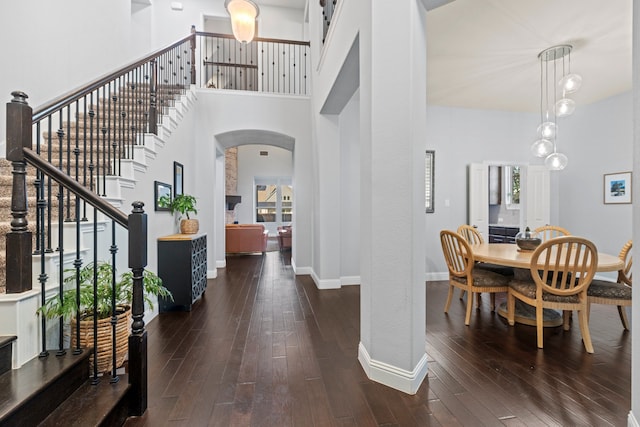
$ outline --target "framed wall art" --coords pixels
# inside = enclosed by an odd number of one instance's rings
[[[619,172],[621,173],[604,174],[604,204],[630,204],[632,201],[632,184],[631,180],[632,174],[631,172]]]
[[[184,168],[182,164],[174,161],[173,185],[174,195],[178,195],[183,194],[184,174]]]
[[[167,206],[163,206],[159,203],[159,199],[164,196],[168,196],[170,201],[173,199],[172,192],[172,188],[170,184],[163,183],[155,180],[154,185],[154,211],[170,211],[170,208]]]
[[[426,213],[434,213],[434,176],[435,154],[435,150],[427,150],[425,157],[425,205]]]

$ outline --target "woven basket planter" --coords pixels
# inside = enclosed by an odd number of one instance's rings
[[[182,219],[180,225],[180,229],[182,234],[195,234],[198,232],[199,228],[199,220],[195,219]]]
[[[98,372],[110,371],[112,367],[112,351],[113,345],[112,334],[111,317],[97,320],[97,360]],[[117,315],[116,332],[116,367],[122,366],[127,356],[128,350],[129,322],[131,315],[130,307],[118,307],[123,311]],[[94,327],[94,323],[92,318],[80,321],[80,348],[93,348],[94,342],[93,335]],[[71,320],[71,344],[74,349],[76,346],[76,320]],[[94,357],[90,358],[91,371],[93,371]]]

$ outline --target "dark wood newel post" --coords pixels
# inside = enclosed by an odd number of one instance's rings
[[[147,264],[147,216],[144,211],[144,203],[136,200],[133,204],[132,213],[128,216],[129,236],[128,248],[129,254],[129,266],[133,272],[132,329],[129,339],[129,381],[132,387],[129,409],[130,415],[141,416],[146,411],[148,390],[147,385],[147,335],[143,318],[144,314],[143,283],[144,268]]]
[[[191,50],[191,84],[195,85],[196,83],[196,67],[195,63],[196,53],[195,55],[196,47],[196,29],[195,25],[192,25],[191,30],[191,38],[190,42]]]
[[[23,147],[32,148],[32,109],[27,102],[28,95],[19,91],[12,92],[13,99],[6,106],[6,159],[12,162],[12,173],[13,177],[11,205],[11,229],[6,236],[6,293],[21,293],[32,289],[32,233],[28,230],[27,211],[26,164]]]
[[[157,70],[157,63],[155,58],[150,61],[150,101],[148,123],[149,132],[153,134],[157,135],[157,83],[158,79]]]

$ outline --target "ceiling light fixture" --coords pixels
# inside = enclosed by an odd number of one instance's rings
[[[256,19],[259,14],[259,9],[256,3],[250,0],[225,0],[225,7],[230,16],[232,25],[233,36],[239,41],[243,43],[248,43],[252,41],[255,35]]]
[[[581,87],[582,81],[581,75],[570,73],[570,54],[572,49],[572,45],[557,45],[544,50],[537,55],[540,61],[540,124],[537,130],[538,138],[531,147],[531,152],[538,157],[545,157],[545,165],[552,170],[561,170],[565,168],[568,162],[567,156],[557,152],[557,136],[558,130],[557,119],[571,115],[575,109],[575,101],[566,96],[575,92]],[[561,98],[557,99],[560,93]]]

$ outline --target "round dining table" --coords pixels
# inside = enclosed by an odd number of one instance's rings
[[[515,277],[530,277],[530,266],[533,250],[530,251],[520,250],[516,244],[504,243],[483,243],[471,245],[475,262],[483,262],[515,268]],[[624,267],[624,261],[617,256],[604,253],[598,251],[598,261],[596,269],[597,272],[612,272],[620,270]],[[535,308],[516,300],[515,321],[522,324],[535,326]],[[563,321],[561,313],[555,310],[549,309],[544,309],[544,327],[553,327],[562,325]],[[500,305],[497,311],[499,315],[505,318],[507,317],[506,302]]]
[[[529,269],[531,258],[533,251],[528,251],[520,250],[516,244],[504,243],[484,243],[480,244],[471,245],[475,261],[484,262],[517,268]],[[596,269],[599,272],[611,272],[621,270],[624,266],[624,262],[616,255],[612,255],[600,252],[598,252],[598,263]]]

